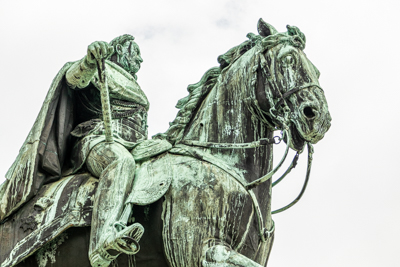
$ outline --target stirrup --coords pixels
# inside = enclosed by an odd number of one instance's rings
[[[113,241],[113,248],[110,248],[129,255],[135,255],[140,249],[139,241],[144,233],[144,227],[139,223],[135,223],[129,226],[124,226],[126,225],[120,222],[116,222],[114,225],[115,229],[122,228],[122,230],[117,231],[116,235]]]
[[[128,226],[120,222],[115,222],[114,226],[116,230],[115,236],[110,240],[105,241],[102,247],[101,247],[91,254],[89,258],[92,266],[95,267],[107,267],[115,259],[122,253],[130,255],[136,254],[140,249],[139,241],[144,233],[144,228],[140,223],[136,223]],[[117,252],[116,254],[112,255],[111,256],[110,251]],[[117,232],[118,227],[124,228]]]

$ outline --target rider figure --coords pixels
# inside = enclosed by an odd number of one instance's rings
[[[126,227],[131,205],[125,203],[133,184],[135,168],[135,160],[129,151],[136,146],[138,142],[147,139],[147,112],[149,108],[149,103],[145,95],[136,81],[142,60],[139,48],[132,35],[123,35],[112,40],[109,44],[105,42],[95,42],[88,46],[87,55],[81,60],[72,65],[66,73],[67,84],[75,91],[75,104],[78,124],[71,133],[76,139],[72,154],[72,164],[75,172],[85,165],[92,175],[100,179],[94,201],[89,256],[92,266],[108,266],[120,253],[135,254],[138,250],[138,242],[143,233],[143,227],[138,223]],[[105,142],[105,123],[101,120],[103,111],[100,94],[100,82],[97,63],[104,59],[110,100],[112,133],[114,142]]]

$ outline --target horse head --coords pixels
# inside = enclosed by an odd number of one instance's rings
[[[259,113],[264,117],[265,122],[276,129],[289,129],[289,133],[291,137],[290,147],[297,151],[302,151],[306,142],[314,144],[321,140],[330,127],[331,118],[323,91],[318,80],[320,74],[318,70],[306,56],[303,51],[306,41],[305,35],[296,27],[287,25],[287,32],[282,33],[278,33],[274,27],[266,23],[261,18],[258,23],[258,31],[260,36],[250,35],[249,39],[256,39],[258,51],[260,58],[259,63],[256,93],[256,97],[258,104]]]
[[[260,19],[258,23],[259,36],[252,33],[246,35],[249,39],[218,57],[219,67],[210,68],[203,76],[201,81],[188,87],[189,95],[178,102],[177,106],[180,110],[165,135],[172,144],[182,139],[209,141],[207,138],[213,137],[225,127],[236,129],[239,135],[217,138],[221,142],[244,142],[254,141],[247,138],[262,138],[245,131],[258,128],[245,123],[254,123],[252,119],[245,120],[236,118],[247,117],[257,118],[270,130],[284,130],[290,136],[289,144],[292,149],[301,152],[306,142],[314,144],[323,138],[325,133],[329,129],[331,119],[324,93],[318,82],[319,71],[307,58],[303,51],[306,41],[305,35],[296,27],[287,26],[287,32],[280,33],[272,26]],[[219,103],[230,103],[225,107],[226,114],[222,112],[217,112]],[[202,106],[213,110],[205,112],[198,108],[204,99],[209,102]],[[203,127],[202,116],[205,122],[210,117],[215,118],[211,124]],[[211,92],[215,92],[208,99],[205,98]],[[184,138],[184,128],[190,128],[186,133]],[[202,113],[203,115],[195,117],[195,113]],[[286,142],[289,136],[283,135]],[[236,99],[228,102],[227,99]],[[198,121],[192,121],[196,117]],[[211,116],[210,112],[216,113]]]

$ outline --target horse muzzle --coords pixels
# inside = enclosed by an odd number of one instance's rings
[[[297,113],[297,119],[291,121],[301,139],[305,141],[310,143],[315,144],[321,140],[329,129],[331,125],[331,118],[330,113],[326,110],[321,110],[321,106],[319,109],[313,106],[307,105],[303,106],[300,106],[299,110]]]
[[[329,129],[331,125],[331,116],[328,110],[328,106],[322,90],[319,88],[315,87],[304,90],[299,97],[295,98],[298,102],[295,109],[293,110],[291,118],[291,125],[290,129],[292,136],[292,145],[295,150],[298,150],[304,147],[304,142],[315,144],[321,140]]]

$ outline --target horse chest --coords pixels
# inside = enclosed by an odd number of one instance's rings
[[[196,266],[195,262],[201,258],[199,246],[210,240],[215,239],[221,240],[233,247],[240,248],[244,243],[247,233],[252,226],[253,212],[251,200],[235,179],[221,169],[209,163],[188,157],[175,157],[173,164],[174,177],[169,190],[165,196],[162,216],[164,223],[163,235],[165,248],[171,262],[176,263],[171,266]],[[179,257],[183,251],[188,256],[183,259]],[[192,255],[195,250],[198,255]]]

